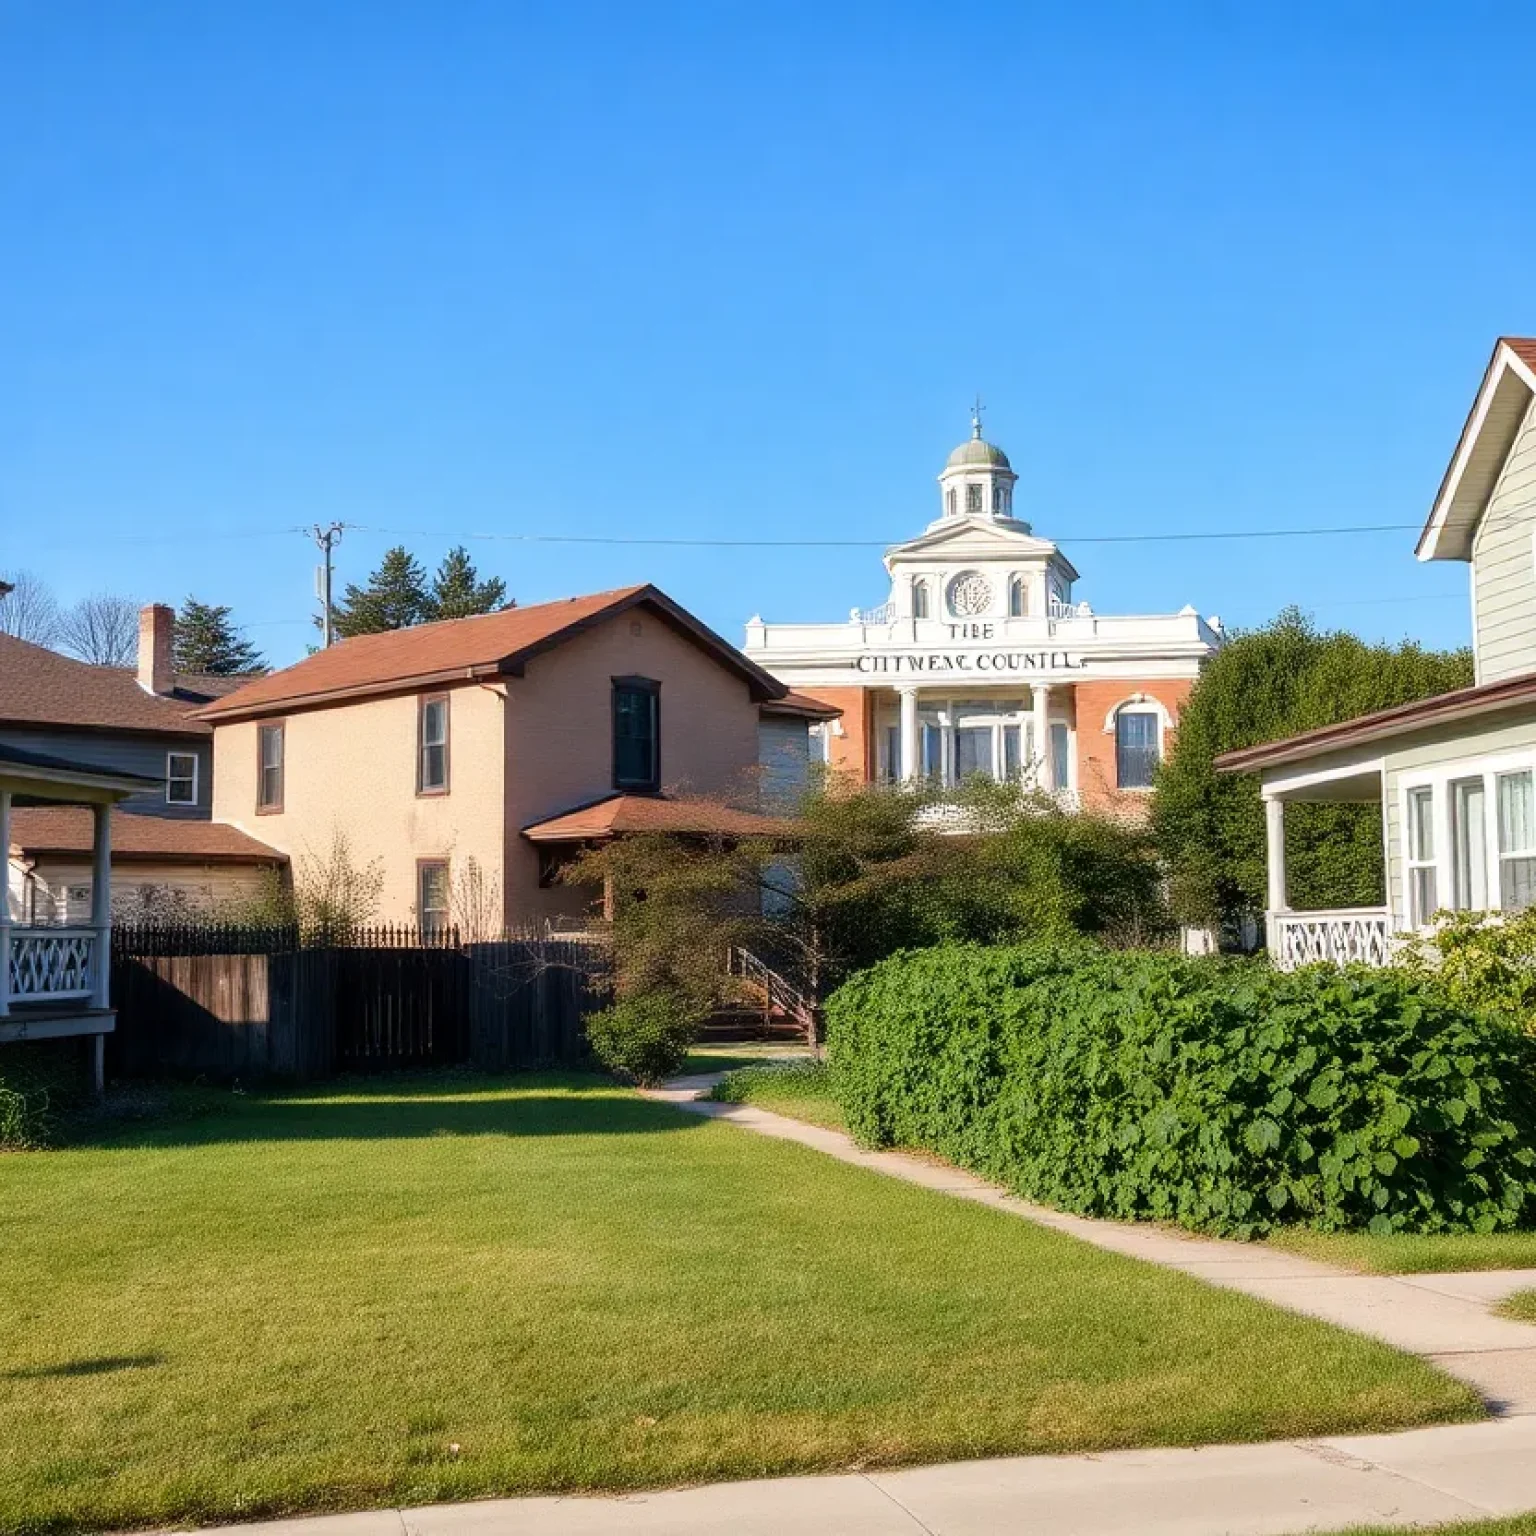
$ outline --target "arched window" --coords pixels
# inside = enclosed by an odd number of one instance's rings
[[[1000,482],[994,484],[993,493],[993,512],[997,515],[1005,515],[1008,511],[1008,490],[1004,484]]]
[[[914,618],[925,619],[930,616],[929,586],[926,580],[919,579],[913,582],[912,595],[912,609]]]
[[[946,508],[947,514],[953,516],[957,510],[957,494],[954,487],[950,487],[946,492]]]
[[[1024,578],[1016,575],[1010,580],[1008,612],[1010,617],[1026,617],[1028,609],[1027,590]]]
[[[1116,747],[1116,785],[1121,790],[1149,790],[1162,755],[1165,730],[1173,724],[1169,711],[1159,701],[1139,692],[1120,702],[1111,709],[1105,721],[1106,734],[1114,734]]]

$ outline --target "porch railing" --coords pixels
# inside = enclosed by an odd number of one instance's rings
[[[7,1012],[7,1005],[89,1001],[97,995],[102,949],[99,932],[93,927],[27,927],[9,926],[8,961],[0,978],[0,1013]]]
[[[1314,963],[1385,965],[1389,962],[1396,944],[1389,913],[1385,908],[1353,908],[1314,911],[1272,912],[1267,915],[1267,942],[1271,961],[1278,969],[1287,970]]]

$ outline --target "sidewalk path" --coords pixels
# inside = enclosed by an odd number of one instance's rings
[[[1536,1329],[1490,1316],[1489,1307],[1511,1291],[1536,1285],[1536,1270],[1391,1277],[1357,1275],[1252,1245],[1194,1238],[1154,1228],[1086,1220],[1029,1204],[959,1170],[898,1153],[860,1151],[846,1136],[750,1107],[697,1100],[718,1075],[677,1080],[649,1095],[687,1110],[808,1146],[850,1163],[1041,1222],[1101,1247],[1173,1268],[1379,1338],[1426,1357],[1482,1390],[1499,1416],[1486,1422],[1387,1434],[1246,1445],[977,1460],[890,1471],[760,1480],[614,1497],[524,1498],[300,1519],[225,1528],[230,1536],[1275,1536],[1367,1526],[1426,1526],[1536,1510]]]

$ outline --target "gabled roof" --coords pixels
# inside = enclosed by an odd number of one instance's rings
[[[210,730],[191,713],[204,701],[201,695],[153,695],[139,686],[134,673],[125,669],[88,664],[7,635],[0,635],[0,724],[205,737]]]
[[[644,605],[684,637],[742,678],[755,701],[782,699],[789,690],[651,584],[644,584],[580,597],[343,640],[288,668],[254,680],[200,712],[200,718],[215,723],[448,684],[521,674],[529,660],[628,610]]]
[[[991,559],[1012,554],[1028,559],[1055,558],[1076,580],[1079,574],[1056,544],[1033,534],[1029,524],[1015,519],[995,517],[987,514],[961,514],[939,519],[918,536],[890,547],[883,558],[888,570],[896,560],[916,556],[940,555],[944,557]]]
[[[523,835],[537,843],[604,841],[620,835],[651,834],[782,837],[791,831],[790,823],[703,798],[616,793],[560,815],[524,827]]]
[[[1504,337],[1497,342],[1415,551],[1420,560],[1445,559],[1470,560],[1475,532],[1536,391],[1536,339]]]
[[[286,864],[287,856],[228,824],[190,819],[178,819],[114,810],[111,817],[112,861],[267,864]],[[12,814],[11,839],[12,852],[33,859],[50,856],[90,856],[93,845],[92,811],[82,806],[19,808]]]

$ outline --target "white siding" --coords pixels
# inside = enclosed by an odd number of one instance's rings
[[[1478,528],[1473,545],[1473,600],[1478,681],[1484,683],[1536,669],[1536,405],[1534,401],[1515,439]]]

